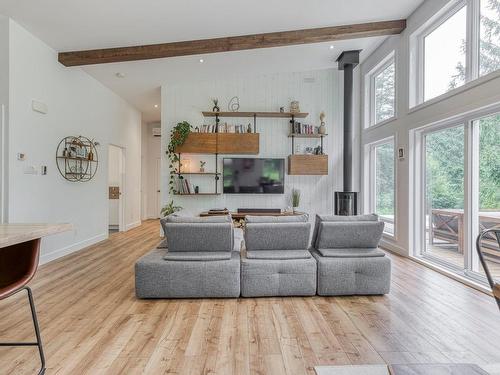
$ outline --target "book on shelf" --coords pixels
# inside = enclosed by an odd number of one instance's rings
[[[238,125],[223,123],[225,124],[220,124],[218,130],[219,133],[245,133],[243,124]],[[216,133],[216,125],[202,125],[199,129],[200,134],[201,133]]]
[[[318,128],[313,125],[307,124],[302,124],[298,122],[295,122],[291,124],[290,134],[303,135],[310,135],[319,134],[318,129]]]
[[[193,194],[195,190],[193,185],[191,184],[187,178],[177,178],[176,186],[177,188],[176,190],[178,194]]]

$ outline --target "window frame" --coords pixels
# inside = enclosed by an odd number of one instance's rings
[[[433,103],[463,90],[468,87],[470,83],[482,79],[488,80],[491,77],[500,76],[500,69],[483,75],[480,74],[480,49],[481,27],[480,16],[481,18],[481,0],[452,0],[433,17],[426,22],[410,36],[410,86],[409,105],[410,113],[416,108],[429,103]],[[456,88],[443,93],[433,98],[425,100],[425,38],[433,32],[463,8],[467,6],[466,13],[466,24],[465,79],[464,84]]]
[[[365,128],[371,127],[392,121],[397,118],[397,109],[398,105],[397,90],[397,67],[395,50],[393,50],[385,57],[371,70],[365,75]],[[394,112],[393,116],[378,122],[376,122],[376,111],[375,78],[378,76],[392,64],[394,64],[394,70],[395,74],[394,81]]]
[[[481,119],[492,116],[500,115],[500,102],[470,112],[464,113],[433,123],[415,129],[410,132],[410,139],[412,152],[410,156],[410,185],[409,196],[413,198],[410,208],[410,226],[412,235],[410,239],[410,257],[427,262],[445,271],[469,281],[481,285],[486,284],[486,278],[477,272],[478,260],[475,250],[475,237],[478,231],[479,193],[479,169],[479,128],[477,124]],[[424,215],[425,211],[425,145],[424,140],[426,135],[442,130],[448,129],[457,126],[464,126],[464,259],[464,268],[456,267],[437,258],[424,254],[425,244],[425,232],[426,228]]]
[[[366,161],[365,170],[368,170],[367,178],[364,185],[365,187],[365,195],[367,199],[365,206],[370,211],[367,213],[376,213],[376,204],[377,200],[376,191],[376,148],[388,144],[392,144],[393,148],[394,177],[393,175],[394,185],[393,191],[394,199],[394,208],[393,229],[393,233],[386,232],[384,227],[383,236],[396,242],[397,238],[397,193],[397,167],[396,144],[396,137],[392,136],[370,143],[366,145]]]

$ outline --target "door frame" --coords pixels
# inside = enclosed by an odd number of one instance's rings
[[[126,190],[126,153],[126,148],[117,144],[109,143],[108,146],[108,170],[110,166],[109,163],[109,152],[112,147],[114,147],[120,150],[121,167],[120,176],[120,192],[118,206],[118,227],[119,232],[123,232],[127,231],[125,222]],[[107,192],[109,190],[109,178],[106,185]],[[109,211],[108,213],[108,229],[109,227]],[[108,174],[109,176],[109,169]]]

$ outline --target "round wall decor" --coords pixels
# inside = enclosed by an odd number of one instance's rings
[[[59,143],[56,152],[56,161],[57,167],[61,175],[67,180],[73,182],[83,182],[90,181],[96,174],[98,166],[98,155],[96,147],[96,142],[84,136],[69,136],[62,139]]]

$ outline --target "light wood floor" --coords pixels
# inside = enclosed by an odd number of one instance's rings
[[[380,297],[232,299],[228,300],[137,300],[134,295],[133,265],[137,258],[155,246],[159,239],[158,222],[150,221],[126,233],[116,233],[107,241],[42,267],[32,285],[38,310],[48,365],[47,374],[232,374],[236,375],[255,374],[289,375],[314,374],[313,366],[333,364],[364,364],[426,362],[459,362],[500,363],[500,315],[492,298],[404,258],[393,256],[393,279],[391,295]],[[24,295],[0,302],[0,340],[32,339],[33,335],[27,302]],[[31,348],[0,349],[0,374],[34,374],[38,364],[37,352]]]

